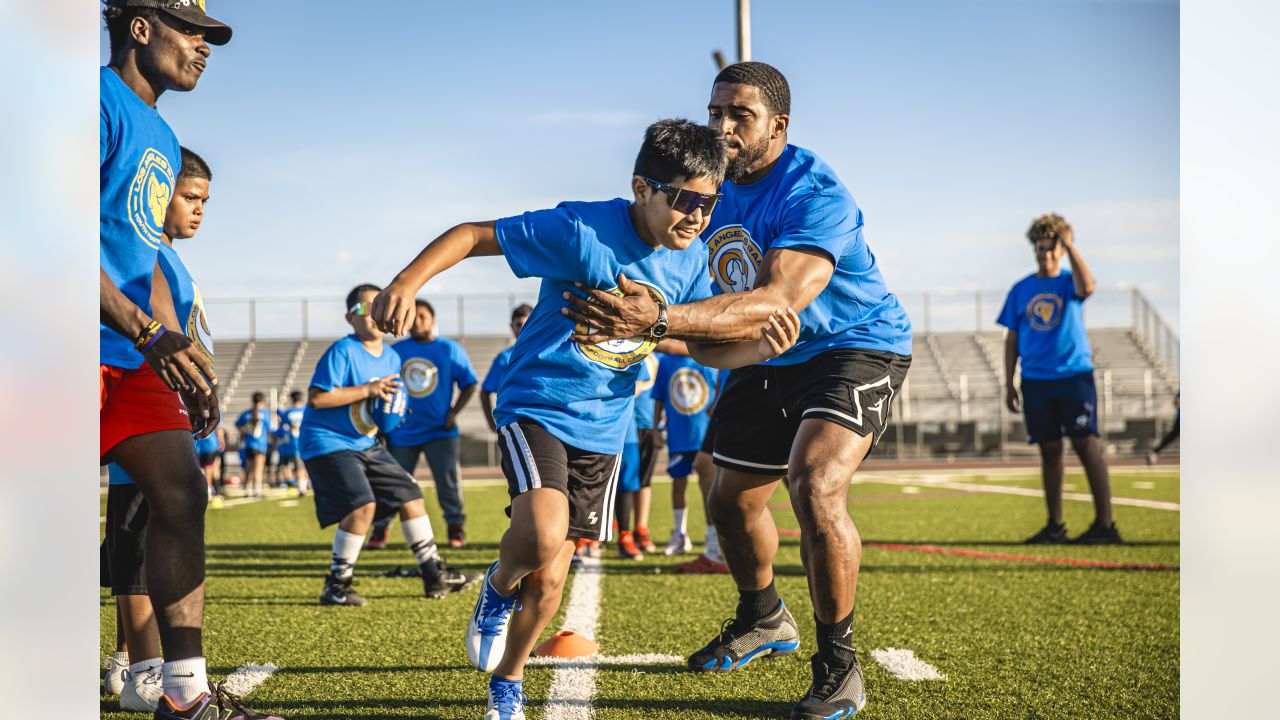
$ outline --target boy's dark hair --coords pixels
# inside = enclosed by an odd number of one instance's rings
[[[181,147],[181,168],[179,173],[178,180],[186,178],[212,181],[212,173],[210,168],[203,158],[193,151],[185,147]]]
[[[758,88],[767,109],[774,115],[790,114],[790,95],[789,84],[781,72],[766,63],[749,61],[726,66],[715,78],[714,83],[746,84]]]
[[[518,318],[527,318],[533,312],[533,307],[526,303],[522,303],[513,309],[511,317],[511,321],[514,323]]]
[[[291,402],[297,402],[303,399],[303,393],[298,390],[294,390],[290,392],[289,397]]]
[[[265,401],[265,394],[261,391],[256,391],[252,394],[251,399],[252,403],[256,404]]]
[[[153,25],[160,22],[160,11],[153,8],[125,7],[115,7],[105,4],[102,13],[108,35],[111,56],[115,57],[117,53],[124,50],[131,38],[130,26],[134,18],[141,17]]]
[[[634,165],[633,174],[662,182],[673,182],[678,176],[686,179],[705,178],[712,179],[717,186],[723,181],[728,161],[727,147],[723,134],[718,130],[683,119],[666,119],[655,122],[647,128],[644,139]]]
[[[415,298],[415,307],[425,307],[433,318],[437,315],[434,308],[430,302],[424,299],[420,298]]]
[[[1027,237],[1030,243],[1034,245],[1038,240],[1043,238],[1059,240],[1070,230],[1070,226],[1063,217],[1055,213],[1046,213],[1035,219],[1027,232]]]
[[[357,303],[360,295],[366,291],[371,290],[377,292],[381,292],[382,288],[372,284],[364,283],[357,286],[350,291],[346,298],[346,307],[344,313]]]

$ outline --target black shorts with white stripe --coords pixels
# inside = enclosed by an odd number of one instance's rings
[[[786,473],[793,442],[803,419],[816,418],[833,422],[863,436],[871,435],[874,447],[889,422],[890,408],[907,374],[912,357],[865,349],[833,349],[820,354],[803,363],[786,366],[754,366],[733,370],[715,410],[714,464],[752,474],[780,476]]]
[[[536,422],[524,418],[499,428],[502,469],[507,480],[511,499],[533,489],[554,488],[567,496],[570,510],[568,537],[605,541],[611,540],[613,519],[621,456],[591,453],[564,443]],[[512,514],[509,506],[506,514]]]

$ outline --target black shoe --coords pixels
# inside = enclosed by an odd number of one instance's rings
[[[811,658],[813,680],[810,689],[802,699],[792,707],[791,720],[833,720],[852,717],[865,707],[866,701],[862,671],[855,651],[850,662],[846,663],[834,658],[823,658],[820,652]]]
[[[735,618],[725,620],[720,633],[707,645],[689,657],[687,663],[690,670],[705,672],[728,672],[740,668],[760,656],[790,654],[799,648],[799,637],[795,622],[781,601],[773,613],[755,622],[744,622]]]
[[[1104,527],[1095,521],[1086,532],[1069,541],[1073,544],[1088,545],[1116,545],[1124,543],[1114,522],[1109,527]]]
[[[1064,523],[1055,524],[1051,522],[1034,535],[1024,541],[1024,544],[1064,544],[1068,542],[1066,527]]]
[[[453,570],[442,559],[437,557],[419,565],[420,573],[423,579],[424,593],[427,598],[438,599],[445,597],[450,594],[464,590],[478,584],[484,576],[478,573],[465,573]]]
[[[328,606],[364,606],[368,604],[366,600],[351,588],[351,577],[343,580],[331,575],[326,578],[325,586],[320,596],[320,604]]]

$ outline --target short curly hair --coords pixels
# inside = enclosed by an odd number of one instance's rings
[[[774,67],[762,62],[746,61],[727,66],[716,76],[714,83],[744,84],[757,87],[768,111],[775,115],[789,115],[791,99],[789,85],[784,75]]]
[[[1026,233],[1029,242],[1034,245],[1041,239],[1052,239],[1059,240],[1066,234],[1071,231],[1071,227],[1063,217],[1055,213],[1046,213],[1035,219]]]

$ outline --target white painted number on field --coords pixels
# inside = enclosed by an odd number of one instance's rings
[[[913,651],[909,649],[884,648],[871,651],[872,657],[887,671],[898,679],[906,681],[945,680],[946,676],[938,671],[935,667],[915,656]]]

